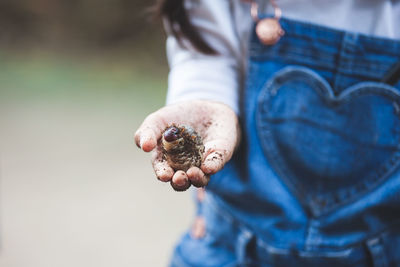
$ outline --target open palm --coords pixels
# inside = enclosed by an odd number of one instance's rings
[[[240,139],[240,130],[237,117],[231,108],[223,104],[210,101],[200,101],[190,101],[164,107],[149,115],[148,115],[135,134],[135,142],[143,151],[148,152],[152,151],[152,162],[155,173],[159,180],[166,182],[171,182],[172,187],[176,190],[181,191],[185,190],[192,184],[198,187],[205,186],[209,180],[209,175],[213,174],[222,169],[225,163],[229,161]],[[165,128],[173,124],[180,125],[188,125],[192,127],[200,134],[203,139],[205,150],[202,164],[200,168],[192,167],[185,172],[180,170],[175,172],[162,157],[162,149],[159,141]]]

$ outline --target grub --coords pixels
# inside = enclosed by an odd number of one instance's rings
[[[162,146],[163,153],[163,157],[168,163],[175,171],[181,170],[186,172],[191,166],[200,167],[203,159],[204,147],[203,142],[201,137],[192,127],[184,125],[179,126],[177,125],[173,125],[166,128],[163,133],[161,142]]]

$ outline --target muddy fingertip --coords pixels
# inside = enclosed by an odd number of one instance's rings
[[[171,181],[174,174],[174,172],[172,168],[162,167],[163,168],[157,169],[155,171],[157,179],[163,182],[167,182]]]
[[[140,143],[140,147],[141,147],[143,151],[148,152],[152,151],[156,146],[157,145],[157,141],[153,137],[149,137],[145,139],[143,138],[141,138]]]
[[[223,155],[219,152],[211,152],[206,158],[202,164],[201,169],[204,173],[209,174],[214,174],[223,168],[224,164],[225,164]]]
[[[171,185],[174,190],[179,192],[187,190],[190,187],[191,183],[188,178],[185,172],[184,172],[180,170],[173,175],[171,182]]]
[[[204,172],[200,169],[196,167],[192,167],[187,171],[187,175],[192,185],[196,187],[203,187],[207,185],[209,181],[209,176],[204,174]]]

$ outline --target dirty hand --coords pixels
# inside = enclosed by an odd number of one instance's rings
[[[198,187],[205,186],[209,180],[209,175],[213,174],[222,169],[225,163],[229,161],[233,153],[239,142],[240,136],[240,130],[237,116],[231,108],[226,105],[216,102],[215,101],[192,101],[166,106],[149,115],[146,118],[135,134],[135,141],[138,147],[147,152],[152,151],[152,164],[157,177],[160,180],[166,182],[170,181],[173,188],[178,191],[182,191],[187,189],[192,184]],[[165,128],[173,124],[178,125],[188,125],[194,128],[203,139],[205,150],[201,167],[191,167],[186,172],[179,170],[175,172],[163,158],[160,139]]]

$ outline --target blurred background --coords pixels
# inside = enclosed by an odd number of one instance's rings
[[[166,92],[167,67],[164,48],[165,36],[159,23],[150,23],[148,8],[154,2],[141,0],[0,0],[0,267],[10,267],[151,266],[166,266],[174,245],[182,233],[190,224],[193,211],[190,192],[178,193],[172,191],[169,185],[157,182],[150,165],[150,156],[138,150],[133,142],[133,133],[146,115],[163,105]]]

